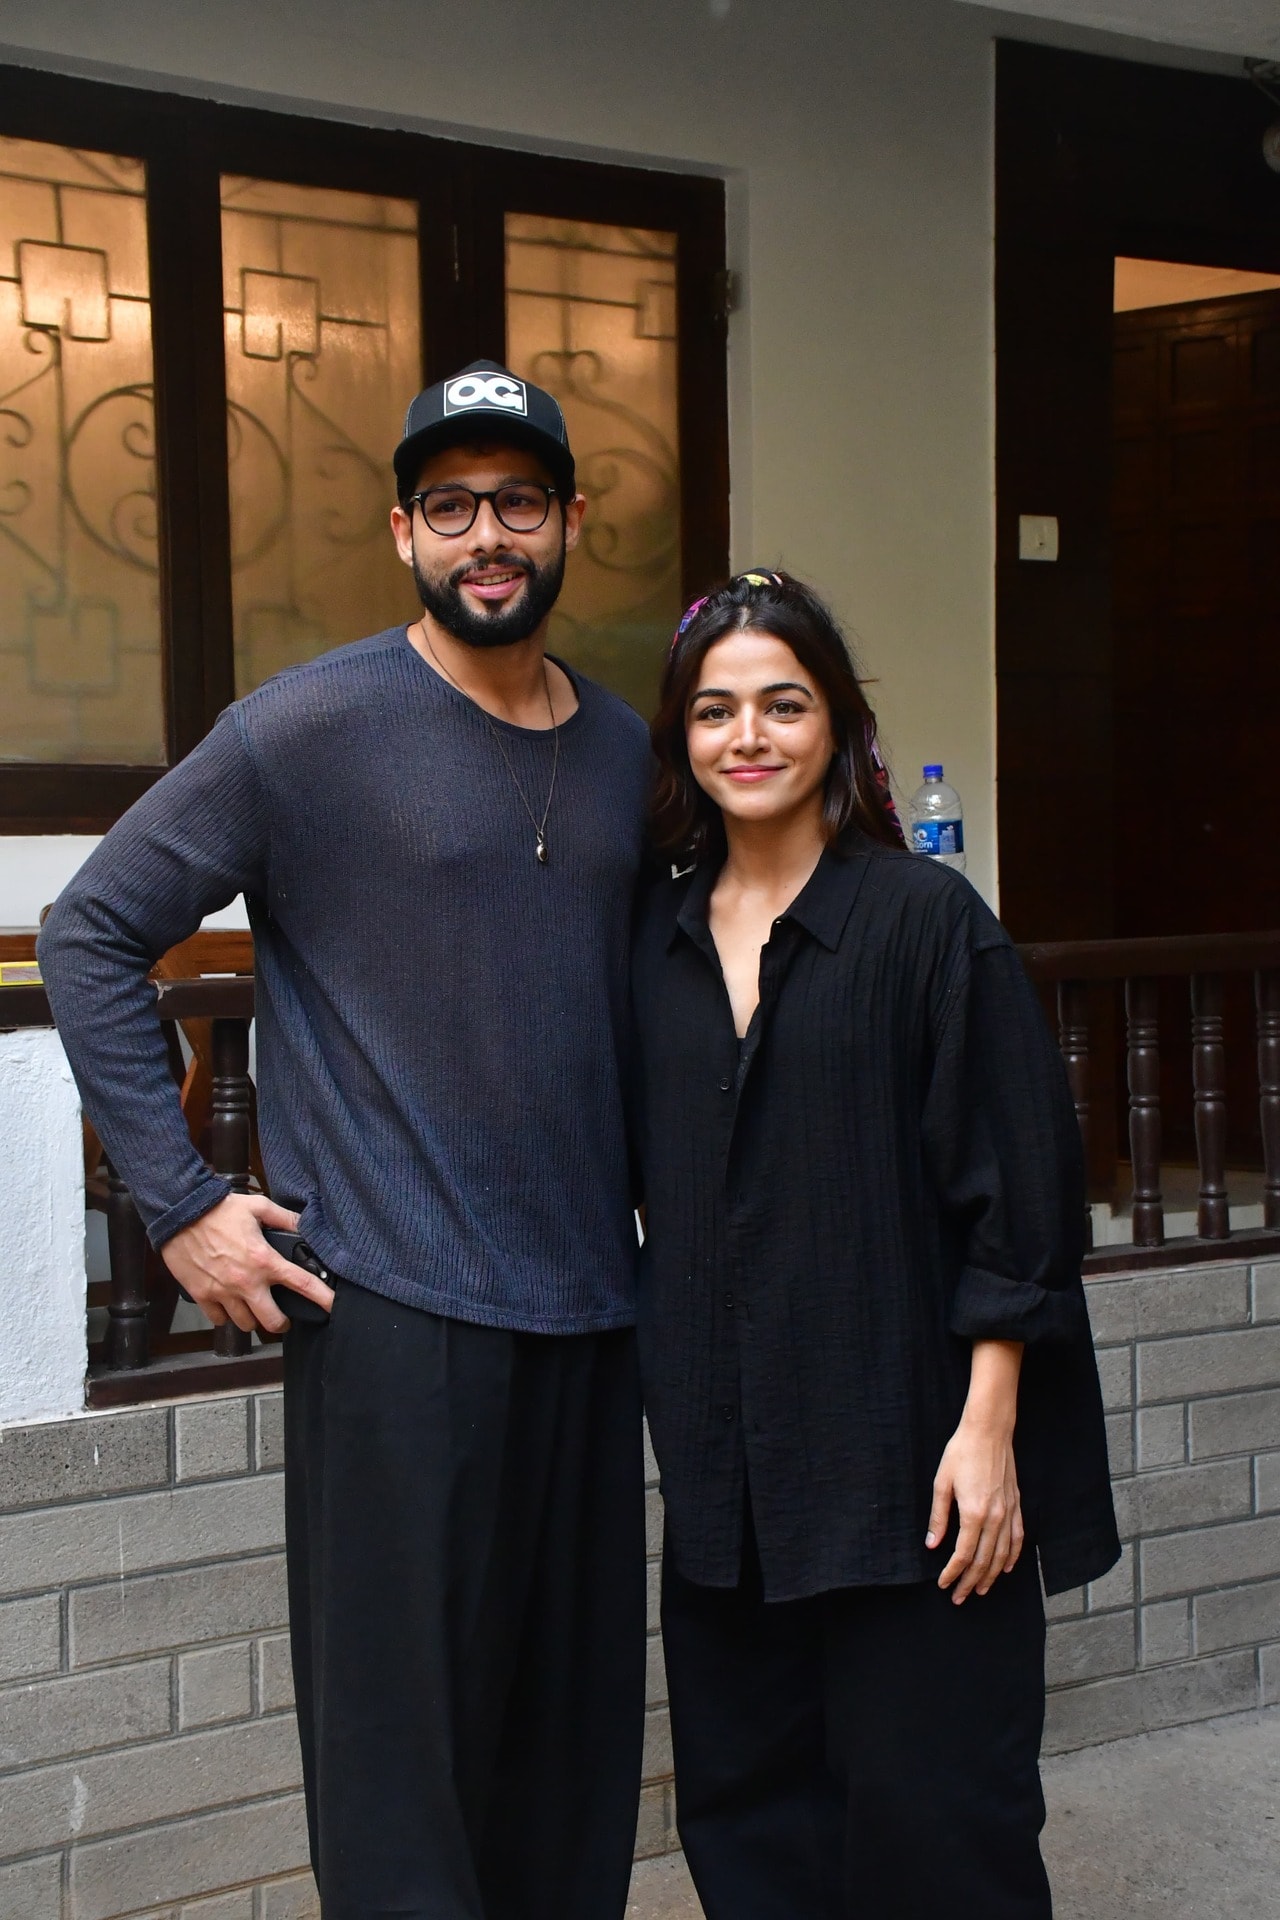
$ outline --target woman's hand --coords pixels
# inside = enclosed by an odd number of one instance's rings
[[[940,1589],[955,1587],[952,1600],[959,1606],[973,1590],[985,1596],[1001,1573],[1012,1571],[1021,1554],[1024,1532],[1013,1445],[1022,1346],[1013,1342],[981,1341],[974,1344],[970,1389],[961,1421],[944,1452],[935,1478],[926,1545],[936,1549],[946,1532],[954,1499],[961,1522],[954,1552],[939,1577]]]

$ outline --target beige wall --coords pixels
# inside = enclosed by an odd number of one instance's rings
[[[38,64],[109,63],[163,85],[242,96],[250,92],[358,119],[375,117],[696,167],[730,178],[731,257],[745,294],[731,331],[734,554],[737,563],[780,561],[826,590],[857,635],[900,786],[910,792],[925,758],[943,760],[965,799],[973,877],[986,893],[994,889],[994,695],[992,613],[991,28],[981,15],[945,0],[861,0],[841,7],[808,0],[732,0],[722,21],[706,0],[479,0],[453,10],[418,0],[202,0],[6,0],[0,36]],[[0,850],[0,925],[25,914]]]

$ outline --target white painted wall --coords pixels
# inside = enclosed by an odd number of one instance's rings
[[[11,836],[0,839],[0,926],[13,929],[38,926],[40,913],[70,879],[97,843],[97,836],[78,835],[38,836]]]
[[[40,914],[56,897],[98,843],[97,835],[0,836],[0,928],[30,928],[38,925]],[[241,898],[206,918],[205,926],[247,926],[247,915]]]
[[[5,1424],[66,1415],[82,1410],[86,1364],[83,1155],[79,1100],[60,1041],[51,1030],[0,1034],[0,1278],[0,1446]]]
[[[909,792],[925,759],[942,759],[965,799],[972,876],[989,896],[995,891],[991,215],[992,52],[990,23],[952,0],[787,0],[645,0],[479,0],[455,10],[412,0],[156,0],[7,0],[0,21],[9,56],[65,67],[110,62],[128,79],[339,114],[720,172],[731,180],[731,257],[746,297],[731,326],[734,561],[782,562],[826,591],[857,635],[899,784]],[[0,925],[18,921],[18,877],[11,845],[0,845]]]

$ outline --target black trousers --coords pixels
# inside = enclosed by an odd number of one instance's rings
[[[683,1579],[667,1554],[663,1582],[663,1615],[680,1837],[708,1920],[1050,1920],[1051,1900],[1037,1840],[1045,1817],[1037,1764],[1043,1719],[1044,1608],[1032,1552],[986,1596],[971,1595],[958,1609],[933,1584],[847,1590],[793,1602],[764,1603],[754,1543],[748,1532],[742,1581],[734,1590],[705,1589]]]
[[[294,1326],[284,1340],[287,1540],[294,1664],[312,1857],[326,1920],[622,1920],[626,1904],[640,1781],[644,1691],[643,1473],[638,1375],[632,1332],[562,1337],[517,1334],[435,1317],[341,1283],[328,1327]]]

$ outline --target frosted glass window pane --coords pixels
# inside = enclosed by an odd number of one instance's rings
[[[506,308],[508,361],[514,371],[554,392],[564,410],[577,463],[579,486],[590,502],[581,545],[568,564],[564,593],[552,620],[550,647],[620,693],[646,714],[652,711],[664,654],[680,614],[680,481],[677,415],[676,236],[671,233],[510,213],[506,217]]]
[[[228,176],[221,182],[236,688],[241,695],[284,667],[416,615],[419,609],[411,577],[396,556],[387,518],[395,497],[391,461],[408,401],[421,385],[417,209],[413,202]]]
[[[165,758],[159,604],[152,363],[144,168],[138,160],[14,139],[0,139],[0,760],[90,764],[162,764]]]

